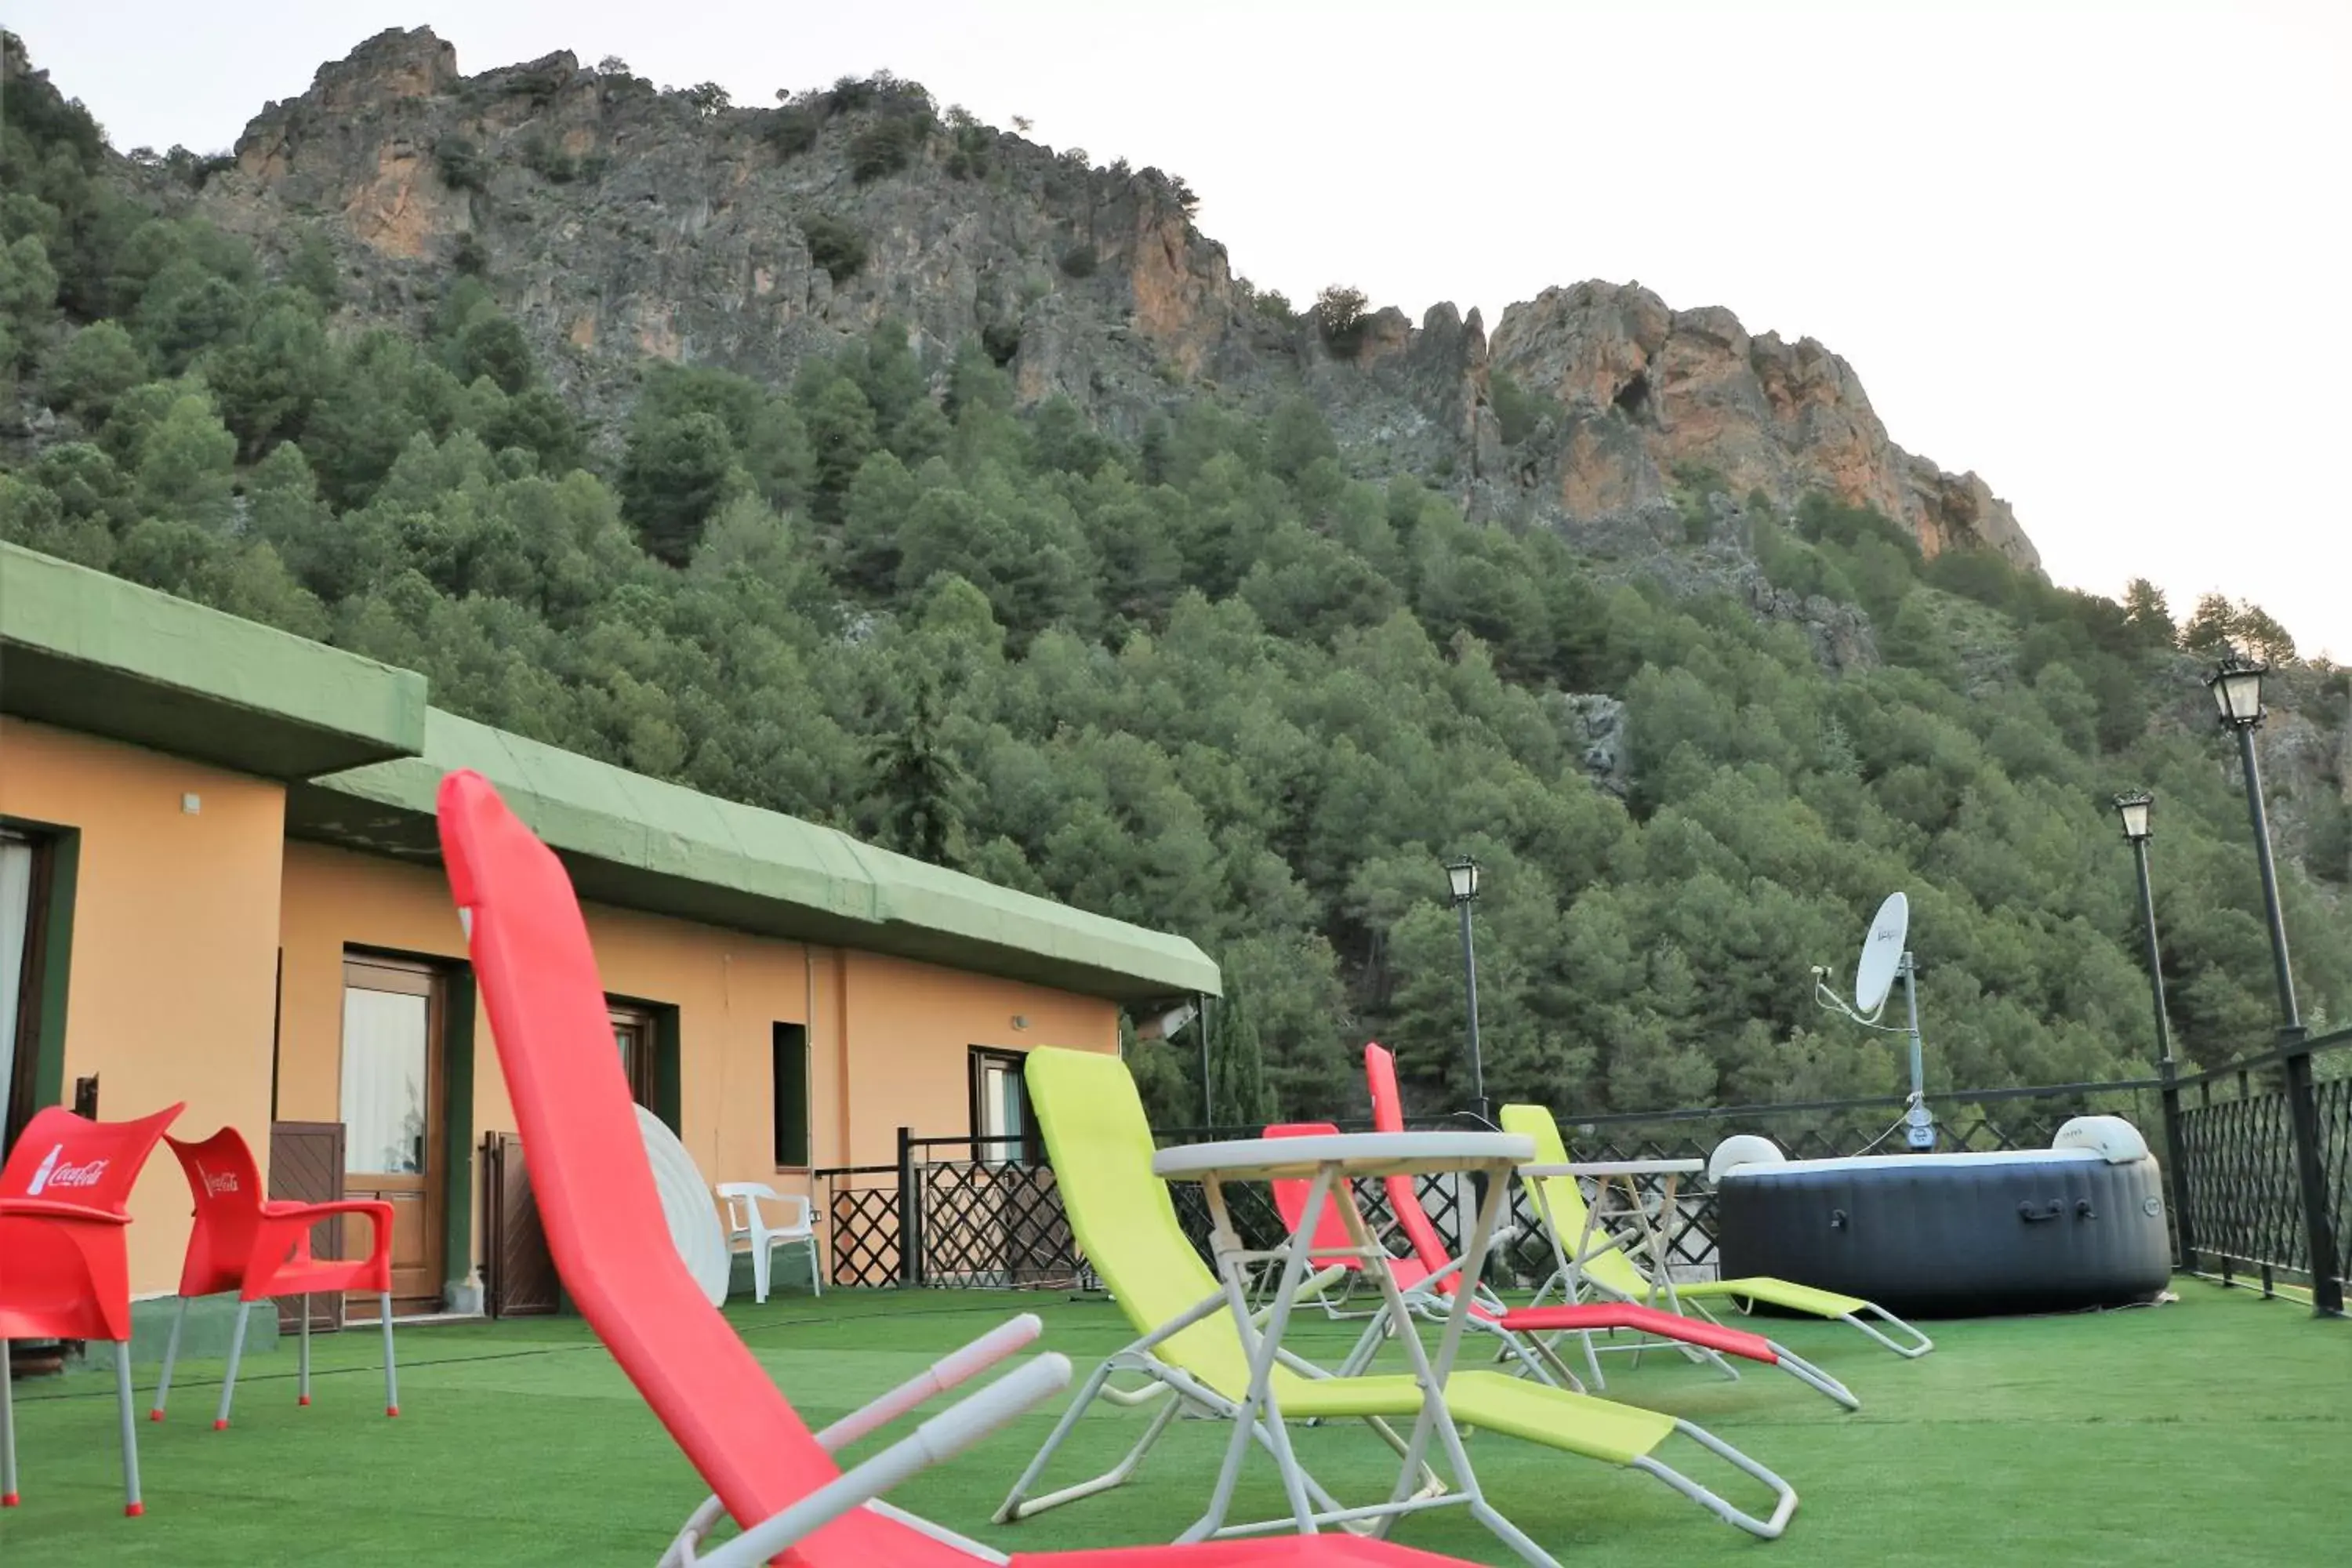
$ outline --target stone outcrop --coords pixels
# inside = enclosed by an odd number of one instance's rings
[[[1522,478],[1552,486],[1560,510],[1576,516],[1622,510],[1669,494],[1680,475],[1708,469],[1739,497],[1759,489],[1781,503],[1815,489],[1907,522],[1928,554],[1958,545],[1992,547],[2021,566],[2038,567],[2040,558],[2009,508],[1974,474],[1953,476],[1894,445],[1849,364],[1811,338],[1789,344],[1774,333],[1750,336],[1729,310],[1716,307],[1677,311],[1640,286],[1587,282],[1545,292],[1506,311],[1490,345],[1492,368],[1558,408],[1557,418]]]
[[[1928,551],[1984,543],[2029,566],[2037,556],[2006,506],[1974,475],[1952,476],[1892,445],[1850,367],[1818,343],[1751,336],[1722,308],[1676,311],[1640,287],[1584,282],[1509,308],[1490,341],[1478,314],[1438,304],[1416,324],[1393,307],[1370,313],[1348,353],[1335,354],[1307,317],[1268,311],[1192,222],[1181,183],[983,130],[947,128],[904,84],[882,83],[863,106],[803,98],[814,145],[780,146],[776,110],[732,108],[620,72],[585,69],[568,53],[462,78],[451,46],[421,28],[383,32],[320,70],[306,94],[265,107],[195,201],[208,217],[277,248],[314,229],[338,246],[353,280],[347,307],[355,320],[422,319],[458,268],[478,275],[547,355],[557,384],[602,425],[626,408],[642,356],[717,364],[772,382],[887,317],[907,323],[917,353],[941,373],[960,343],[982,342],[1029,402],[1063,395],[1128,437],[1199,390],[1255,405],[1304,392],[1323,408],[1351,465],[1370,475],[1408,471],[1455,492],[1479,514],[1566,530],[1584,542],[1645,532],[1636,515],[1674,497],[1682,473],[1712,468],[1739,498],[1759,488],[1779,505],[1816,489],[1904,520]],[[849,144],[890,113],[912,114],[927,132],[906,171],[860,182],[852,173]],[[1507,375],[1550,414],[1506,445],[1495,376]],[[845,226],[865,247],[863,265],[825,267],[811,235]]]

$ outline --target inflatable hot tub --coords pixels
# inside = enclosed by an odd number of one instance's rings
[[[2063,1126],[2050,1149],[1788,1161],[1761,1138],[1728,1139],[1711,1163],[1718,1197],[1717,1243],[1722,1278],[1768,1276],[1865,1298],[1901,1317],[1985,1316],[2125,1305],[2152,1300],[2168,1286],[2172,1263],[2158,1168],[2137,1131],[2116,1117],[2085,1117]]]

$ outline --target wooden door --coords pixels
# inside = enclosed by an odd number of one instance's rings
[[[395,1316],[437,1311],[442,1300],[446,1173],[444,1142],[443,987],[432,968],[396,960],[352,955],[344,962],[341,1118],[346,1132],[344,1184],[348,1198],[386,1200],[394,1209],[392,1290]],[[372,1321],[379,1314],[375,1300],[354,1295],[349,1304],[352,1319]],[[366,1224],[346,1219],[347,1232]]]
[[[341,1122],[277,1121],[271,1124],[268,1195],[270,1200],[317,1203],[339,1201],[345,1195],[345,1128]],[[309,1297],[313,1331],[331,1331],[342,1326],[344,1301],[331,1293]],[[321,1260],[341,1258],[341,1222],[329,1218],[312,1226],[311,1256]],[[299,1331],[302,1296],[279,1297],[277,1301],[281,1332]]]
[[[486,1283],[486,1309],[491,1318],[554,1313],[560,1310],[560,1284],[530,1186],[522,1141],[512,1132],[487,1132],[483,1146]]]

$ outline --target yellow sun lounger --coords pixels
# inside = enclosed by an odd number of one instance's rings
[[[1670,1289],[1643,1274],[1618,1237],[1602,1233],[1586,1256],[1576,1255],[1588,1226],[1588,1209],[1574,1177],[1549,1176],[1528,1179],[1557,1248],[1561,1268],[1538,1295],[1538,1301],[1555,1288],[1574,1302],[1586,1286],[1601,1296],[1656,1305],[1663,1294],[1676,1303],[1691,1300],[1704,1313],[1704,1299],[1732,1299],[1745,1313],[1751,1302],[1765,1302],[1793,1312],[1845,1321],[1896,1354],[1914,1359],[1933,1350],[1933,1342],[1920,1330],[1864,1299],[1767,1277],[1673,1283]],[[1504,1131],[1531,1137],[1536,1142],[1538,1165],[1568,1163],[1569,1158],[1552,1112],[1539,1105],[1504,1105],[1498,1118]],[[1867,1319],[1873,1317],[1910,1338],[1910,1343],[1899,1342]]]
[[[1153,1139],[1127,1066],[1114,1056],[1042,1047],[1028,1052],[1024,1078],[1076,1245],[1140,1337],[1104,1361],[1092,1373],[994,1517],[1004,1523],[1123,1484],[1173,1418],[1185,1411],[1234,1420],[1244,1406],[1251,1381],[1248,1355],[1231,1312],[1232,1298],[1182,1232],[1165,1184],[1152,1173]],[[1272,1375],[1273,1420],[1251,1435],[1282,1471],[1286,1490],[1313,1500],[1307,1526],[1368,1524],[1382,1535],[1402,1513],[1460,1503],[1531,1563],[1557,1568],[1556,1560],[1506,1519],[1482,1492],[1462,1446],[1457,1422],[1650,1474],[1738,1527],[1767,1539],[1780,1535],[1799,1500],[1787,1482],[1713,1435],[1675,1417],[1486,1371],[1454,1372],[1433,1406],[1413,1376],[1387,1374],[1339,1377],[1284,1352]],[[1347,1507],[1297,1465],[1282,1422],[1299,1419],[1364,1419],[1400,1455],[1411,1451],[1386,1421],[1428,1417],[1453,1479],[1451,1491],[1423,1467],[1402,1470],[1385,1502]],[[1132,1406],[1163,1393],[1172,1394],[1126,1455],[1103,1474],[1041,1496],[1034,1491],[1048,1464],[1097,1397]],[[1775,1505],[1768,1518],[1747,1513],[1655,1457],[1657,1448],[1680,1434],[1771,1489]],[[1297,1527],[1287,1519],[1217,1528],[1216,1534]],[[1150,1380],[1140,1392],[1110,1387],[1110,1377],[1128,1372]],[[1209,1519],[1220,1519],[1231,1481],[1223,1477]]]

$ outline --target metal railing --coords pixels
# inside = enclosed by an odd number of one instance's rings
[[[2310,1288],[2322,1310],[2340,1310],[2347,1279],[2342,1243],[2352,1225],[2352,1029],[2313,1039],[2289,1038],[2270,1051],[2179,1079],[2170,1093],[2177,1129],[2175,1195],[2184,1266],[2233,1281],[2242,1274],[2252,1275],[2268,1295],[2284,1280]],[[2306,1189],[2306,1159],[2315,1178]],[[2315,1268],[2315,1252],[2327,1267]]]
[[[2352,1029],[2186,1077],[1931,1093],[1942,1148],[1976,1151],[2048,1147],[2058,1127],[2075,1115],[2112,1112],[2137,1125],[2168,1166],[2177,1258],[2191,1270],[2256,1277],[2266,1293],[2286,1281],[2312,1285],[2323,1306],[2344,1286],[2340,1271],[2312,1279],[2314,1220],[2305,1208],[2290,1055],[2310,1058],[2308,1121],[2320,1177],[2325,1254],[2341,1258],[2332,1240],[2352,1231]],[[900,1128],[896,1164],[840,1167],[814,1172],[828,1220],[832,1280],[842,1285],[1094,1288],[1097,1284],[1076,1250],[1051,1168],[1033,1139],[919,1136]],[[1901,1157],[1902,1096],[1559,1117],[1573,1159],[1602,1161],[1706,1157],[1724,1137],[1762,1133],[1796,1158],[1867,1153]],[[1679,1278],[1706,1279],[1716,1270],[1717,1203],[1703,1183],[1691,1183],[1658,1219],[1669,1267]],[[1528,1193],[1516,1183],[1507,1216],[1519,1232],[1496,1262],[1500,1275],[1530,1281],[1549,1271],[1551,1254]],[[1434,1176],[1416,1180],[1421,1203],[1449,1247],[1459,1248],[1474,1201],[1467,1181]],[[1246,1244],[1270,1247],[1284,1232],[1271,1192],[1262,1184],[1228,1184],[1228,1209]],[[1180,1224],[1205,1258],[1211,1217],[1197,1184],[1171,1187]],[[1359,1182],[1356,1196],[1368,1218],[1402,1252],[1382,1183]],[[1160,1129],[1160,1145],[1260,1136],[1254,1125]],[[1462,1127],[1467,1117],[1412,1118],[1412,1128]]]

